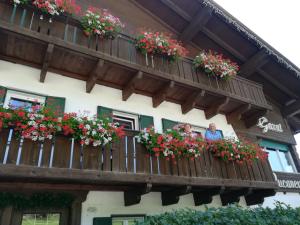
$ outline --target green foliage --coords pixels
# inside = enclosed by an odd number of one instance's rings
[[[8,206],[12,206],[18,209],[30,209],[35,208],[39,209],[46,208],[60,208],[69,207],[72,203],[75,197],[70,194],[66,193],[35,193],[31,195],[25,195],[20,193],[16,193],[0,192],[0,208],[4,208]]]
[[[197,211],[189,209],[185,209],[166,213],[154,216],[147,217],[144,222],[135,223],[138,225],[300,225],[300,208],[294,209],[282,203],[276,203],[276,207],[274,209],[258,207],[254,208],[243,208],[239,206],[233,205],[227,207],[217,208],[208,208],[204,211]]]

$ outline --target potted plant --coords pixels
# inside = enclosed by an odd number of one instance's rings
[[[224,57],[222,54],[217,54],[219,53],[209,50],[210,51],[205,51],[203,50],[196,56],[193,63],[195,68],[202,71],[208,75],[208,76],[217,78],[219,79],[228,80],[237,75],[239,70],[239,65],[238,67],[237,63],[233,62],[229,59]]]
[[[87,11],[85,13],[81,20],[81,23],[84,30],[84,34],[87,36],[93,35],[97,35],[101,38],[108,39],[114,39],[117,35],[124,27],[124,25],[120,20],[118,17],[114,16],[105,9],[101,9],[92,7],[89,7]]]
[[[146,56],[146,61],[149,54],[152,58],[155,55],[161,56],[172,62],[176,61],[178,58],[186,56],[188,52],[182,45],[181,43],[176,40],[171,38],[171,36],[164,33],[147,31],[143,31],[137,36],[136,41],[136,49],[140,51],[142,54]]]

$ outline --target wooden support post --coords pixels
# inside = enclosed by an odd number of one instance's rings
[[[210,204],[212,201],[214,196],[220,193],[221,188],[212,188],[214,189],[201,190],[197,191],[197,190],[194,191],[193,189],[193,195],[195,206],[199,206],[203,204]]]
[[[170,91],[170,89],[174,88],[175,84],[175,82],[173,81],[168,82],[166,85],[165,84],[161,90],[159,90],[157,94],[154,95],[152,99],[153,105],[154,108],[158,107],[164,100],[165,102],[166,96],[167,96],[169,91]]]
[[[80,225],[81,223],[82,205],[82,204],[86,199],[88,192],[86,191],[82,192],[81,192],[76,195],[76,199],[73,202],[71,206],[71,224],[74,225]]]
[[[169,191],[164,191],[161,193],[162,205],[164,206],[173,204],[177,204],[181,195],[184,195],[190,193],[192,188],[190,187],[192,186],[183,186],[185,187],[176,188],[178,189],[173,189]]]
[[[257,124],[259,118],[267,114],[268,110],[265,109],[260,111],[256,113],[255,113],[252,115],[248,117],[244,118],[243,119],[247,128],[249,128],[255,125],[256,124]]]
[[[250,110],[251,108],[251,104],[245,104],[247,105],[243,105],[239,107],[230,113],[226,115],[227,120],[228,124],[230,124],[234,122],[235,121],[241,120],[243,114]]]
[[[122,100],[125,101],[133,94],[135,90],[135,86],[137,81],[142,79],[143,77],[143,73],[142,71],[138,71],[130,80],[125,86],[122,91]]]
[[[98,80],[103,78],[107,73],[109,69],[109,66],[106,65],[104,60],[100,59],[99,58],[95,66],[89,75],[89,77],[86,83],[86,92],[89,93],[90,93],[93,88]]]
[[[46,77],[46,74],[48,70],[49,65],[51,61],[53,55],[54,45],[55,44],[49,43],[45,54],[43,63],[40,75],[40,82],[44,82]]]
[[[181,105],[182,113],[185,114],[187,113],[195,107],[197,101],[199,101],[204,98],[205,94],[205,91],[203,90],[200,92],[196,92],[190,97],[189,98],[185,103]]]
[[[13,208],[14,207],[10,206],[3,209],[2,217],[1,215],[0,219],[2,220],[0,220],[1,224],[0,222],[1,225],[3,224],[10,225],[13,217]]]
[[[141,196],[150,192],[152,188],[152,184],[148,183],[145,186],[138,189],[139,188],[135,188],[131,190],[129,190],[124,192],[124,200],[125,206],[129,206],[137,204],[139,204],[141,200]]]
[[[205,113],[206,119],[210,119],[219,113],[222,108],[228,104],[230,99],[229,97],[225,97],[227,98],[223,98],[214,102],[209,108],[205,110]]]

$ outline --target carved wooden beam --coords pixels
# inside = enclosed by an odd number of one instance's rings
[[[268,62],[268,56],[263,48],[254,55],[249,59],[240,67],[240,71],[239,73],[244,77],[248,77],[255,72],[255,71]]]
[[[256,113],[255,113],[252,115],[248,117],[244,118],[243,119],[247,128],[249,128],[255,125],[256,124],[257,124],[259,118],[267,114],[268,112],[269,111],[265,109],[260,111]]]
[[[205,110],[205,113],[206,119],[209,119],[213,117],[219,113],[221,109],[229,103],[230,98],[228,97],[224,98],[223,98],[214,102],[209,108]]]
[[[107,73],[109,69],[110,68],[106,65],[105,64],[104,60],[100,59],[99,59],[96,64],[92,71],[89,75],[89,77],[86,83],[86,92],[89,93],[90,93],[93,88],[98,80],[103,78]]]
[[[181,195],[184,195],[190,193],[192,188],[190,187],[192,186],[183,186],[185,187],[176,188],[178,189],[173,189],[169,191],[164,191],[161,193],[162,205],[164,206],[173,204],[177,204]]]
[[[270,83],[280,90],[288,95],[292,98],[296,98],[296,99],[300,97],[298,96],[292,91],[287,87],[285,86],[281,83],[272,77],[272,75],[267,73],[261,69],[258,69],[257,71],[261,77],[262,76],[264,78]]]
[[[250,189],[245,189],[247,188],[239,190],[225,191],[224,193],[220,194],[221,201],[223,206],[225,206],[229,204],[235,203],[240,201],[240,196],[248,194],[250,191]]]
[[[211,17],[212,13],[212,8],[202,8],[192,20],[189,21],[191,21],[189,25],[187,26],[179,37],[182,41],[187,42],[193,39],[197,34],[205,25]]]
[[[136,82],[141,79],[142,79],[143,75],[143,72],[142,71],[138,71],[130,80],[124,88],[123,87],[122,94],[122,100],[125,101],[134,93],[135,89]]]
[[[245,104],[247,105],[243,105],[239,107],[232,112],[226,115],[227,120],[228,124],[230,124],[237,120],[241,120],[243,114],[250,110],[251,108],[251,104]]]
[[[175,82],[173,81],[168,82],[166,85],[164,85],[162,89],[158,91],[158,93],[154,95],[152,99],[153,107],[155,108],[159,106],[163,101],[165,101],[167,95],[169,91],[173,88],[174,88],[175,84]]]
[[[222,40],[220,36],[217,35],[208,29],[209,28],[203,27],[201,31],[209,38],[217,44],[219,45],[234,56],[242,61],[246,61],[247,60],[239,51],[234,48],[228,43]]]
[[[170,0],[160,0],[160,1],[175,12],[180,16],[187,21],[191,21],[192,20],[191,16],[187,13],[181,8],[172,1]]]
[[[204,98],[205,94],[205,91],[203,90],[200,92],[198,92],[198,91],[194,93],[191,97],[189,97],[185,103],[181,105],[182,113],[185,114],[187,113],[195,107],[196,103],[196,102],[200,100],[201,101],[200,99]]]
[[[213,189],[203,190],[197,191],[193,191],[193,195],[195,206],[199,206],[203,204],[210,204],[212,201],[214,196],[220,193],[221,188],[215,188]]]
[[[288,118],[300,113],[300,100],[298,100],[289,105],[284,107],[283,109],[283,113],[284,117]]]
[[[276,191],[272,189],[273,190],[266,189],[268,190],[255,190],[250,193],[245,195],[246,204],[249,206],[252,205],[262,204],[264,202],[264,198],[267,197],[274,196],[276,193]]]
[[[131,190],[125,191],[124,194],[124,200],[125,206],[129,206],[137,204],[139,204],[141,200],[141,196],[150,192],[152,188],[152,184],[148,183],[143,187],[139,188],[135,188]]]
[[[53,53],[54,48],[54,44],[50,43],[49,43],[45,54],[42,67],[40,75],[40,82],[44,82],[45,80],[49,65],[51,61]]]

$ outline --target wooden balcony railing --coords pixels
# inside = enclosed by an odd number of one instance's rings
[[[218,96],[228,97],[232,99],[236,102],[240,102],[253,105],[256,109],[263,110],[272,108],[268,104],[264,95],[262,86],[256,83],[240,77],[236,77],[227,82],[208,77],[200,72],[196,72],[193,66],[192,60],[187,58],[181,59],[174,63],[171,63],[167,60],[161,57],[146,57],[140,54],[135,48],[134,39],[124,34],[119,34],[115,40],[103,40],[95,36],[86,37],[83,32],[79,21],[73,18],[61,16],[52,18],[51,24],[46,15],[42,21],[40,18],[41,13],[35,9],[30,7],[24,8],[19,7],[15,8],[6,1],[1,0],[0,5],[0,28],[6,30],[30,37],[43,42],[51,43],[61,48],[68,49],[85,54],[99,57],[113,65],[118,65],[118,67],[126,67],[131,71],[141,71],[150,76],[155,76],[167,80],[173,80],[183,85],[204,90],[213,97]],[[24,60],[29,60],[30,65],[44,69],[45,63],[41,59],[46,52],[45,45],[36,48],[34,53],[36,57],[21,51],[23,50],[21,44],[14,43],[18,49],[13,52],[6,49],[4,59],[11,57]],[[46,62],[46,67],[53,67],[52,70],[56,72],[63,68],[59,62],[55,63],[56,58],[52,57],[53,62]],[[85,65],[92,65],[87,62],[82,61],[81,67],[78,68],[70,62],[68,67],[73,67],[77,75],[84,71]],[[67,69],[64,73],[68,75],[73,73]],[[138,90],[143,91],[152,94],[151,90]],[[198,107],[207,107],[206,102]],[[174,101],[180,102],[180,100],[174,97]],[[227,111],[232,111],[235,105]],[[58,64],[62,68],[54,67]],[[126,81],[120,81],[121,85]],[[91,71],[88,67],[86,71]],[[117,81],[113,81],[115,86]],[[37,45],[38,41],[33,42]]]
[[[65,182],[69,183],[73,182],[90,183],[97,185],[137,185],[150,184],[155,191],[167,191],[166,187],[191,187],[187,189],[196,195],[200,193],[200,200],[203,194],[209,196],[217,194],[215,191],[234,190],[234,192],[229,192],[231,197],[225,196],[229,194],[224,191],[224,205],[232,201],[238,196],[244,195],[248,198],[249,204],[258,200],[267,195],[277,187],[269,163],[264,161],[260,161],[252,163],[239,164],[231,162],[227,163],[213,157],[209,151],[204,151],[199,158],[194,160],[180,159],[173,161],[148,156],[147,151],[141,144],[137,143],[135,136],[137,132],[131,131],[127,131],[125,136],[118,142],[102,147],[82,146],[73,140],[63,136],[56,136],[53,140],[40,143],[25,139],[18,139],[12,129],[4,129],[0,134],[0,180],[11,178],[22,178],[28,180],[33,179],[46,182],[47,180]],[[143,194],[142,192],[136,191],[136,194]],[[181,190],[177,195],[184,194]],[[215,190],[209,193],[205,193],[209,190]],[[267,191],[262,194],[262,190]]]

